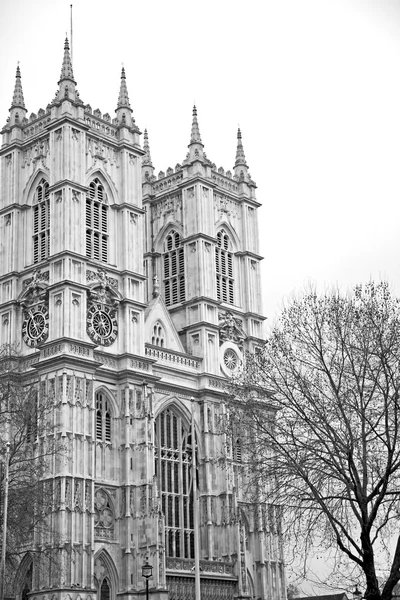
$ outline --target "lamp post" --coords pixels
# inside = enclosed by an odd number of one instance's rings
[[[142,565],[142,577],[146,579],[146,600],[149,600],[149,578],[152,577],[152,573],[153,567],[148,563],[148,559],[146,556],[146,563]]]
[[[358,588],[358,586],[357,583],[354,591],[353,594],[353,599],[356,600],[361,600],[362,594],[362,593]]]
[[[0,600],[4,600],[4,591],[5,593],[4,584],[5,570],[6,552],[7,524],[8,502],[9,473],[10,449],[10,443],[7,441],[6,448],[5,464],[4,487],[3,514],[3,532],[2,549],[0,567]]]

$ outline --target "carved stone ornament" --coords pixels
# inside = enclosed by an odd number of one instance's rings
[[[109,346],[115,342],[118,334],[118,322],[117,317],[118,307],[122,297],[114,283],[116,280],[111,281],[103,269],[98,269],[97,276],[97,281],[91,284],[88,294],[87,323],[87,332],[90,338],[95,344],[99,344],[105,346]]]
[[[220,345],[227,341],[233,342],[242,350],[244,340],[247,336],[242,327],[242,320],[234,317],[231,311],[227,311],[224,313],[219,313],[219,341]]]
[[[47,340],[49,333],[48,285],[45,280],[47,274],[41,275],[40,270],[35,269],[33,273],[33,277],[28,280],[28,282],[24,282],[25,287],[17,299],[23,310],[22,333],[22,337],[25,343],[30,347],[36,347]]]

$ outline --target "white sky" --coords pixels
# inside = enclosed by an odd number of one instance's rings
[[[157,172],[184,160],[189,140],[192,106],[196,102],[201,133],[207,155],[218,166],[233,169],[237,127],[241,127],[245,152],[251,173],[258,185],[259,212],[265,313],[272,320],[284,298],[310,281],[324,286],[338,283],[343,287],[372,278],[386,277],[400,294],[399,196],[400,120],[400,2],[396,0],[204,0],[200,2],[148,0],[74,0],[73,68],[82,101],[113,115],[117,103],[121,65],[125,65],[129,94],[138,126],[149,130],[152,158]],[[65,35],[70,29],[70,0],[0,0],[1,37],[0,124],[5,124],[12,97],[16,65],[19,60],[28,115],[45,106],[53,99],[60,73]]]

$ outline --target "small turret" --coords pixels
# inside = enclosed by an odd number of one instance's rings
[[[234,170],[236,176],[243,180],[248,174],[248,166],[246,160],[242,142],[242,137],[240,128],[238,128],[237,137],[237,146]]]
[[[76,89],[76,82],[74,78],[70,53],[68,38],[66,38],[64,46],[64,54],[60,78],[58,84],[59,88],[55,100],[56,102],[65,100],[69,100],[75,102],[80,99]]]
[[[14,126],[21,126],[23,120],[26,116],[27,112],[25,105],[22,87],[20,70],[19,65],[17,67],[15,84],[12,102],[10,109],[10,117],[7,125]]]
[[[154,169],[151,157],[150,148],[147,129],[145,129],[144,134],[143,149],[145,153],[142,158],[142,170],[143,180],[148,180],[152,178],[154,173]]]
[[[190,142],[188,146],[189,150],[188,159],[191,162],[195,160],[199,160],[204,159],[204,146],[201,140],[200,132],[197,117],[197,110],[195,105],[193,108],[193,112]]]
[[[132,116],[132,109],[130,104],[129,99],[126,81],[126,76],[124,67],[122,67],[121,73],[121,77],[120,88],[116,112],[117,118],[120,126],[125,126],[130,127],[134,124],[134,120]]]

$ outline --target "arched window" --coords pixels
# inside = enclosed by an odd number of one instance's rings
[[[172,409],[168,408],[157,417],[155,427],[155,472],[158,482],[162,504],[162,510],[165,517],[165,542],[167,557],[194,558],[194,527],[193,504],[193,455],[191,434],[189,426]]]
[[[110,409],[109,402],[105,396],[102,392],[96,392],[96,440],[106,442],[111,442],[111,413]]]
[[[45,179],[41,179],[35,191],[33,213],[33,262],[37,263],[49,257],[50,250],[50,216],[49,193],[49,184]]]
[[[164,248],[163,259],[164,281],[164,298],[167,305],[172,305],[185,300],[184,249],[181,245],[181,238],[178,232],[172,231],[166,237]]]
[[[165,347],[165,332],[163,327],[159,320],[157,321],[153,327],[152,338],[152,344],[157,346],[164,347]]]
[[[86,198],[86,257],[104,262],[108,262],[108,210],[106,194],[100,181],[96,178],[90,183]]]
[[[222,230],[217,233],[217,244],[215,250],[216,272],[216,277],[217,299],[223,302],[234,304],[234,289],[233,266],[233,253],[230,251],[231,245],[229,237],[225,231]]]

